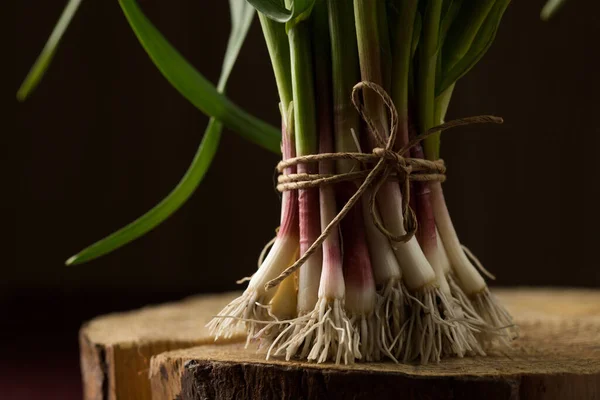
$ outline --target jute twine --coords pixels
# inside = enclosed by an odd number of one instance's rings
[[[354,86],[352,92],[352,103],[366,124],[376,144],[371,154],[355,152],[324,153],[311,155],[300,156],[281,161],[277,166],[279,173],[277,190],[281,192],[289,190],[300,190],[314,188],[324,185],[351,181],[362,182],[356,191],[308,249],[296,262],[285,270],[276,278],[268,282],[265,287],[268,290],[277,286],[286,278],[293,273],[321,246],[324,241],[368,189],[372,187],[369,203],[370,214],[376,227],[390,240],[396,242],[406,242],[413,237],[417,229],[417,220],[414,212],[410,206],[410,182],[445,181],[446,168],[442,159],[433,161],[406,156],[410,149],[431,135],[455,127],[480,123],[503,123],[502,118],[489,115],[484,115],[453,120],[434,127],[415,137],[398,151],[393,150],[398,130],[398,114],[391,98],[382,87],[372,82],[362,81]],[[386,228],[376,210],[376,197],[382,185],[391,179],[398,180],[402,193],[402,211],[405,233],[398,235],[391,232]],[[334,174],[309,174],[303,173],[283,174],[285,168],[305,163],[314,163],[326,160],[352,160],[363,164],[363,170]],[[390,121],[390,131],[387,137],[376,129],[360,100],[360,94],[366,88],[378,94],[388,110]]]

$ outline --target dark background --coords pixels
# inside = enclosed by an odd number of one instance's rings
[[[53,398],[80,398],[76,331],[82,322],[96,315],[178,298],[195,293],[234,289],[236,279],[251,273],[262,245],[272,237],[279,218],[279,198],[273,187],[275,156],[248,143],[226,129],[217,157],[199,190],[183,208],[153,232],[114,253],[87,264],[67,268],[63,264],[66,258],[144,213],[167,194],[185,172],[205,128],[208,119],[171,88],[144,53],[115,1],[84,1],[42,83],[25,104],[15,104],[15,131],[5,133],[16,140],[13,168],[16,191],[14,245],[15,262],[6,263],[0,289],[7,348],[0,349],[0,385],[16,395],[34,394],[29,375],[32,370],[43,371],[35,386]],[[600,2],[571,0],[554,20],[544,24],[538,17],[543,1],[516,1],[508,9],[494,45],[477,67],[458,84],[448,118],[490,113],[504,117],[505,125],[461,129],[444,135],[442,153],[449,166],[449,181],[444,185],[449,208],[462,239],[498,277],[498,285],[600,286],[600,270],[597,259],[600,190],[598,152],[599,77]],[[229,29],[227,1],[142,1],[145,12],[166,37],[210,80],[217,80]],[[278,125],[277,97],[270,65],[258,24],[256,20],[230,80],[228,94],[233,100],[256,115]],[[16,70],[14,92],[37,56],[62,9],[64,1],[16,1]],[[263,179],[237,179],[238,174],[248,172]]]

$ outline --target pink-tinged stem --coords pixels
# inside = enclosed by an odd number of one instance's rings
[[[418,224],[418,229],[416,233],[417,239],[425,254],[431,254],[437,247],[437,238],[435,221],[431,199],[431,190],[429,182],[413,182],[413,195],[410,200],[414,199],[416,206],[415,212],[416,212]],[[419,143],[411,149],[413,158],[424,158],[424,153],[421,145]]]
[[[341,222],[340,226],[343,240],[343,266],[346,289],[346,304],[350,312],[360,312],[365,313],[371,310],[374,304],[375,283],[367,244],[361,204],[357,204],[352,208]],[[355,189],[353,185],[341,184],[339,192],[340,204],[345,204]]]
[[[280,228],[278,232],[278,237],[281,237],[285,235],[293,235],[297,237],[299,233],[298,204],[298,193],[295,191],[287,191],[282,194],[282,207],[280,223]],[[282,115],[282,151],[283,159],[286,160],[296,156],[294,139],[291,135],[286,126],[286,115]],[[290,166],[284,170],[284,174],[292,174],[296,172],[296,166]],[[289,124],[291,121],[287,121]]]
[[[398,124],[397,129],[398,129],[396,138],[394,148],[397,151],[404,147],[409,141],[410,128],[411,120],[408,108],[400,109],[397,108],[396,110],[398,114]]]
[[[317,115],[317,131],[319,142],[319,153],[333,153],[333,118],[332,109],[333,105],[331,59],[331,47],[329,39],[329,30],[327,1],[321,0],[315,4],[313,11],[313,38],[312,42],[314,55],[315,87],[315,95]],[[319,288],[319,298],[342,299],[345,291],[342,268],[341,251],[338,230],[334,229],[327,237],[322,244],[323,257]],[[324,231],[336,215],[336,207],[334,186],[330,185],[319,186],[320,216],[320,228]],[[319,174],[333,174],[335,169],[333,161],[324,160],[319,163]]]
[[[415,186],[415,182],[411,182],[410,185],[411,194],[412,194],[409,200],[409,205],[418,217],[419,213],[419,206],[416,197],[415,192],[416,194],[417,189]],[[418,231],[417,233],[417,240],[418,238]],[[419,243],[421,243],[420,241],[419,239]]]
[[[407,109],[404,119],[399,117],[399,128],[398,135],[396,139],[396,149],[398,150],[404,147],[408,143],[410,136],[410,127],[412,127],[411,122],[412,120]],[[416,190],[414,182],[411,182],[410,185],[411,192],[412,194],[409,200],[409,205],[418,217],[418,204],[416,200],[416,196],[414,194]],[[418,155],[415,155],[415,149],[414,147],[405,155],[412,157],[418,157]],[[422,148],[421,151],[422,154]]]
[[[334,229],[325,240],[322,247],[323,251],[323,263],[319,291],[319,297],[334,297],[339,299],[343,298],[345,290],[342,267],[341,248],[338,230]],[[333,144],[331,106],[329,86],[327,79],[320,79],[319,72],[324,70],[317,67],[318,110],[319,152],[324,153],[333,152]],[[330,185],[324,185],[319,188],[320,200],[320,210],[321,230],[325,229],[336,216],[336,206],[334,186]],[[335,170],[333,161],[324,160],[319,163],[319,174],[333,174]]]
[[[291,133],[287,128],[287,124],[293,124],[293,121],[287,121],[289,115],[282,115],[282,127],[281,125],[282,132],[282,143],[281,148],[284,161],[296,156],[295,145],[294,138]],[[295,172],[296,168],[295,166],[291,166],[285,169],[284,173],[287,174]],[[288,114],[285,111],[284,114]]]
[[[333,296],[337,298],[343,298],[344,294],[344,283],[342,267],[341,248],[338,230],[334,229],[326,239],[323,244],[323,268],[321,276],[319,296]],[[325,185],[320,188],[320,194],[321,228],[325,229],[327,226],[336,215],[336,209],[335,196],[333,186]],[[333,169],[331,165],[327,166],[321,165],[318,171],[322,174],[327,174],[332,173]],[[321,152],[330,152],[330,150],[321,150]],[[326,163],[331,164],[331,162]]]
[[[299,218],[300,248],[300,254],[304,254],[316,240],[320,234],[319,207],[319,193],[317,189],[298,190]],[[322,251],[317,251],[300,267],[299,276],[299,295],[298,304],[299,312],[307,312],[312,311],[318,298],[318,292],[322,266]],[[298,173],[304,173],[313,174],[317,172],[317,168],[313,166],[299,164],[298,167]]]

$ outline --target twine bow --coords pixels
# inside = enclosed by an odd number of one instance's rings
[[[279,175],[277,188],[280,192],[291,190],[314,188],[322,185],[348,181],[363,181],[356,191],[308,249],[296,262],[285,270],[276,278],[268,282],[265,287],[268,290],[275,287],[300,267],[322,244],[332,230],[337,228],[339,223],[371,186],[372,188],[369,203],[370,214],[376,227],[391,241],[406,242],[414,236],[418,226],[416,216],[410,205],[410,181],[445,181],[446,168],[442,159],[433,161],[405,156],[413,147],[431,135],[454,127],[478,123],[503,123],[502,118],[487,115],[457,119],[434,127],[415,137],[398,151],[394,151],[393,147],[396,139],[398,127],[398,114],[392,100],[382,87],[372,82],[362,81],[354,86],[352,92],[352,102],[363,120],[366,123],[376,145],[371,154],[355,152],[325,153],[295,157],[280,162],[276,169],[282,174],[285,168],[303,163],[312,163],[324,160],[351,160],[359,162],[365,166],[363,170],[337,174],[311,174],[301,173],[297,174]],[[385,227],[376,209],[376,197],[381,187],[393,177],[399,182],[402,193],[402,213],[405,232],[398,235],[391,232]],[[387,139],[377,130],[360,101],[360,92],[366,87],[378,94],[388,110],[390,118],[390,132]],[[372,168],[366,166],[375,164]]]

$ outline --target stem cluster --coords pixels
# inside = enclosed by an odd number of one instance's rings
[[[348,182],[285,193],[283,200],[282,225],[275,243],[242,296],[234,301],[210,324],[216,335],[228,333],[239,320],[245,323],[249,339],[261,339],[269,356],[350,363],[356,360],[380,360],[435,362],[446,356],[485,355],[486,348],[494,343],[507,343],[517,335],[510,316],[489,292],[486,283],[464,251],[452,224],[439,183],[414,183],[412,204],[420,225],[416,235],[405,242],[392,242],[374,225],[364,198],[347,214],[339,229],[324,240],[321,250],[312,254],[296,273],[285,279],[277,289],[265,290],[265,284],[293,262],[306,251],[357,189],[357,184]],[[443,121],[455,83],[441,89],[439,85],[483,40],[478,35],[493,16],[495,0],[489,0],[473,5],[437,0],[316,0],[309,17],[285,26],[260,15],[282,102],[284,157],[332,152],[370,152],[375,144],[351,103],[352,87],[361,80],[375,83],[391,94],[399,118],[396,147],[405,146],[412,134],[424,132]],[[395,180],[382,183],[377,198],[376,211],[388,230],[399,237],[406,234],[401,204],[404,194]],[[390,136],[389,116],[381,98],[372,91],[363,91],[362,101],[375,130],[385,138]],[[353,160],[298,165],[298,173],[345,173],[363,168]],[[439,133],[412,149],[412,156],[434,160],[439,158]]]

